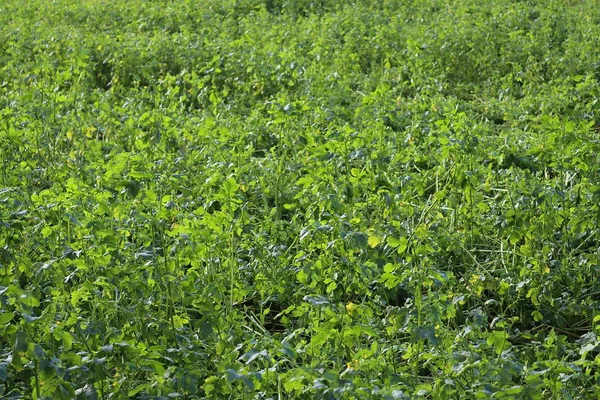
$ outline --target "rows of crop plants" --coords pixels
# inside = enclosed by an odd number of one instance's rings
[[[598,398],[600,394],[600,113],[600,9],[593,0],[242,0],[130,1],[2,0],[0,8],[0,399],[246,398],[402,399],[501,398],[538,399]]]

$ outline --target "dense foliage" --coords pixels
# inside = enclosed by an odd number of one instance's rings
[[[32,1],[5,0],[0,3],[0,390],[2,398],[336,398],[598,398],[600,394],[600,281],[600,142],[598,133],[600,82],[600,8],[591,0],[362,0]]]

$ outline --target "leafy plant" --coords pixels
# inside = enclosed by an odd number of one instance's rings
[[[79,2],[5,1],[0,5],[0,302],[0,398],[440,398],[598,398],[599,236],[598,45],[600,12],[593,2],[473,1],[335,1],[275,0]]]

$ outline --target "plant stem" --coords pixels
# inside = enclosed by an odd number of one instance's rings
[[[41,387],[39,375],[39,360],[35,360],[34,365],[35,380],[36,398],[39,399],[41,398]]]

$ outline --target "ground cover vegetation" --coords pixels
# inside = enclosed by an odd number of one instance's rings
[[[115,398],[393,398],[596,398],[600,397],[598,349],[600,172],[599,149],[600,9],[594,1],[534,0],[371,0],[41,1],[4,0],[0,4],[0,390],[2,398],[106,399]]]

